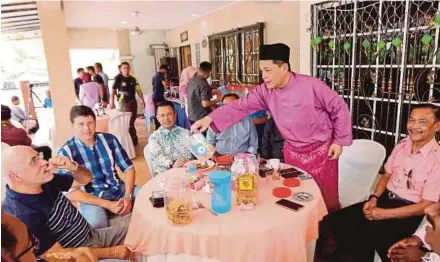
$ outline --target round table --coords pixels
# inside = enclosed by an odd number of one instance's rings
[[[143,186],[137,195],[125,244],[131,251],[148,256],[153,256],[161,254],[181,254],[230,262],[239,262],[250,261],[255,262],[278,261],[307,261],[307,244],[315,240],[318,236],[318,223],[327,213],[326,207],[319,189],[313,179],[302,181],[300,187],[293,188],[293,192],[305,191],[311,193],[315,198],[309,202],[301,202],[306,207],[297,212],[286,209],[275,204],[278,199],[272,195],[273,181],[259,188],[258,205],[251,211],[241,211],[234,203],[235,196],[233,195],[233,207],[230,212],[216,216],[203,209],[195,210],[192,223],[185,226],[174,226],[168,223],[164,208],[154,208],[149,201],[152,191],[158,190],[160,183],[170,177],[185,177],[184,168],[179,169],[171,169],[155,177]],[[210,207],[210,194],[200,191],[193,194],[193,200],[202,202],[205,206]]]

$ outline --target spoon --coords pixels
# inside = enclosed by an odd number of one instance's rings
[[[207,210],[212,214],[216,216],[218,216],[218,214],[214,212],[210,209],[205,207],[201,202],[197,202],[197,204],[199,208]]]

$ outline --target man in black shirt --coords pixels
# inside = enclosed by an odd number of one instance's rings
[[[275,122],[271,116],[268,120],[264,128],[264,130],[261,147],[261,157],[267,159],[275,158],[279,159],[283,162],[284,156],[283,158],[283,153],[284,139],[279,132]]]
[[[121,111],[126,112],[130,112],[132,113],[130,121],[130,125],[129,132],[134,144],[137,145],[138,141],[135,126],[135,122],[137,115],[137,103],[135,95],[137,93],[141,100],[143,108],[145,108],[145,103],[143,93],[141,88],[136,78],[130,75],[130,64],[124,61],[121,65],[121,73],[115,79],[110,99],[110,108],[114,108],[114,97],[117,93],[117,98],[121,106]]]
[[[212,65],[208,62],[201,62],[197,75],[191,78],[188,84],[188,110],[190,123],[192,124],[208,115],[212,110],[211,108],[221,101],[222,97],[219,97],[215,100],[211,101],[212,95],[212,89],[207,80],[210,76],[212,69]]]
[[[84,73],[84,69],[82,68],[78,68],[77,71],[78,76],[74,81],[75,89],[75,93],[78,99],[79,94],[80,86],[82,84],[83,84],[82,78],[83,78]]]
[[[157,109],[157,104],[163,101],[165,101],[164,95],[165,87],[165,73],[166,75],[168,69],[167,65],[161,65],[158,72],[156,73],[152,79],[153,91],[152,99],[155,106],[155,112]],[[156,118],[155,119],[156,130],[160,127],[160,123],[158,122]]]
[[[88,66],[87,69],[87,73],[89,73],[90,74],[92,78],[92,82],[94,82],[98,83],[100,87],[101,98],[101,102],[105,108],[108,102],[108,98],[105,92],[105,90],[104,81],[100,75],[96,74],[95,68],[92,66]]]

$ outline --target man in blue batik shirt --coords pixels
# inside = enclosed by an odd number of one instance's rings
[[[76,201],[80,202],[80,211],[93,228],[99,228],[108,227],[110,218],[114,215],[126,215],[131,212],[134,198],[137,194],[138,188],[134,185],[135,181],[135,170],[133,165],[126,152],[114,135],[106,133],[99,133],[95,132],[96,122],[96,117],[92,109],[86,106],[74,106],[71,110],[70,115],[70,119],[73,125],[75,135],[59,150],[58,154],[66,156],[91,171],[94,177],[92,181],[83,188],[84,190],[79,189],[69,192],[68,197],[71,201]],[[119,177],[117,173],[116,164],[124,174],[125,184]]]
[[[215,133],[211,128],[209,128],[206,136],[208,143],[216,147],[216,152],[221,155],[235,155],[238,153],[249,153],[256,154],[258,147],[258,138],[257,131],[255,126],[250,118],[245,118],[232,126],[223,132],[219,133]],[[230,93],[223,96],[222,102],[225,104],[231,103],[239,99],[238,94]]]

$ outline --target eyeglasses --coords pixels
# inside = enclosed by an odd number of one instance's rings
[[[414,189],[414,186],[412,182],[412,170],[411,170],[404,176],[407,176],[407,180],[406,185],[407,185],[407,189]]]
[[[39,161],[37,160],[43,159],[44,157],[43,153],[41,152],[38,153],[38,154],[31,158],[30,162],[29,160],[29,165],[33,166],[34,165]]]
[[[37,249],[39,249],[39,240],[36,238],[35,238],[33,234],[28,230],[28,236],[30,241],[30,245],[25,250],[21,252],[15,257],[14,261],[16,261],[18,262],[20,259],[22,257],[34,248]]]

